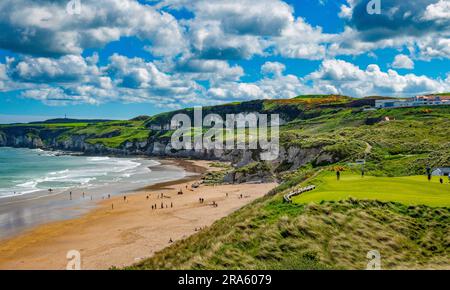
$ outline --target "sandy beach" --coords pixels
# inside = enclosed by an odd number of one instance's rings
[[[196,233],[200,229],[208,226],[254,200],[264,195],[271,189],[275,187],[275,183],[261,184],[220,185],[216,186],[200,185],[197,189],[190,186],[199,181],[203,172],[216,169],[210,167],[207,161],[178,161],[177,165],[197,174],[181,180],[157,184],[126,194],[126,201],[123,195],[99,202],[95,209],[79,218],[42,225],[12,238],[0,241],[0,269],[66,269],[68,261],[67,256],[68,251],[75,250],[81,253],[81,269],[107,269],[113,266],[120,267],[130,265],[170,245],[170,241],[175,241]],[[200,198],[204,199],[203,203],[198,202]],[[152,205],[156,205],[156,209],[152,209]],[[183,194],[178,194],[181,188]]]

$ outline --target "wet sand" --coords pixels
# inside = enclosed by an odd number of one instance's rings
[[[108,193],[112,196],[117,196],[143,186],[150,184],[154,184],[172,180],[178,180],[186,175],[186,171],[172,162],[163,160],[143,158],[137,158],[141,164],[138,173],[123,179],[119,182],[113,179],[108,183],[76,185],[69,188],[55,189],[52,193],[45,190],[41,190],[32,193],[0,198],[0,240],[10,238],[42,224],[77,218],[87,213],[97,206],[98,201],[107,198]],[[149,170],[146,171],[147,166]]]
[[[200,175],[194,175],[181,180],[156,184],[126,195],[126,202],[122,195],[100,202],[97,208],[79,218],[42,225],[11,239],[0,241],[0,269],[65,269],[69,260],[65,257],[69,250],[75,250],[81,253],[81,269],[107,269],[113,266],[121,267],[135,263],[170,245],[170,240],[175,241],[196,233],[196,229],[209,226],[215,221],[226,216],[266,193],[277,184],[251,184],[208,186],[204,185],[191,189],[191,185],[200,180]],[[217,170],[208,166],[208,161],[171,161],[191,172],[202,173],[208,170]],[[199,202],[199,198],[205,198],[204,204]],[[180,189],[184,192],[181,196],[177,193]],[[212,206],[213,201],[217,203],[218,207]],[[157,209],[151,209],[156,203]]]

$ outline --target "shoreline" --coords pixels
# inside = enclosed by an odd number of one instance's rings
[[[115,199],[119,196],[136,194],[145,190],[154,190],[161,189],[168,186],[190,181],[196,179],[198,175],[205,172],[207,168],[190,164],[189,161],[180,159],[154,159],[139,157],[140,158],[157,162],[157,165],[147,167],[153,171],[163,171],[169,167],[175,167],[183,170],[185,176],[180,178],[171,179],[166,181],[154,181],[146,185],[137,187],[130,189],[109,192],[110,187],[104,187],[100,189],[112,195],[110,201]],[[14,239],[30,232],[42,226],[79,218],[100,207],[100,206],[109,199],[100,199],[97,195],[97,199],[89,200],[89,198],[81,200],[72,199],[73,205],[67,205],[56,210],[79,212],[66,216],[68,217],[38,223],[34,225],[27,226],[22,229],[15,231],[11,234],[3,237],[0,234],[0,244],[5,241]],[[5,207],[17,204],[31,203],[32,204],[37,200],[53,200],[56,202],[67,199],[65,196],[70,189],[50,194],[40,195],[35,196],[40,192],[35,192],[28,194],[2,197],[6,202],[0,204]],[[88,190],[83,188],[76,191],[86,191]]]
[[[175,159],[157,159],[163,165],[175,165],[195,174],[181,179],[154,184],[126,193],[126,202],[121,195],[113,197],[109,200],[100,200],[93,209],[77,218],[54,222],[38,226],[10,239],[0,240],[0,269],[65,269],[68,261],[66,257],[68,251],[75,250],[81,252],[81,269],[107,269],[114,266],[119,267],[131,265],[170,245],[169,241],[176,241],[196,233],[198,229],[209,226],[214,222],[254,200],[267,194],[277,184],[257,184],[222,185],[212,186],[202,185],[198,188],[191,188],[192,183],[200,181],[202,173],[216,169],[209,167],[210,161]],[[205,205],[198,202],[199,196],[205,198]],[[157,205],[158,209],[152,210],[153,203]],[[212,202],[217,203],[217,207],[211,206]],[[180,189],[185,193],[178,195]],[[159,199],[161,193],[165,198]],[[160,203],[165,204],[162,210]]]
[[[183,169],[189,175],[179,179],[152,184],[130,191],[133,192],[137,192],[145,190],[154,190],[164,188],[165,186],[169,186],[198,179],[199,175],[206,173],[207,171],[212,169],[201,165],[196,164],[196,162],[209,162],[211,161],[197,160],[180,159],[170,158],[165,159],[154,159],[161,164],[159,166],[176,166]]]
[[[49,167],[52,171],[46,171],[40,175],[36,174],[28,179],[42,181],[48,178],[57,178],[62,174],[67,178],[76,180],[79,174],[90,179],[89,183],[58,187],[48,186],[53,188],[52,193],[44,189],[45,185],[32,192],[7,195],[0,198],[0,241],[12,238],[43,224],[77,218],[97,207],[100,201],[108,199],[108,195],[112,197],[135,191],[142,187],[168,181],[179,180],[191,174],[173,162],[152,158],[127,158],[121,159],[114,157],[100,156],[114,161],[101,161],[94,171],[94,177],[90,177],[78,169],[81,168],[93,168],[91,164],[98,165],[87,160],[76,161],[77,166],[69,170],[70,165],[55,164],[60,167]],[[112,170],[107,174],[101,175],[101,168],[106,164],[111,164],[116,168],[122,169],[125,163],[125,170]],[[52,159],[61,157],[45,157]],[[134,164],[130,169],[129,164]],[[114,160],[118,160],[117,166]]]

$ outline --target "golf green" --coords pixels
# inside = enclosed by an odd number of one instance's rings
[[[337,200],[342,200],[350,198],[365,200],[369,199],[389,202],[389,201],[402,203],[408,205],[426,205],[436,207],[450,207],[450,184],[447,177],[443,177],[444,184],[440,184],[440,177],[433,176],[432,180],[428,181],[426,176],[390,177],[378,177],[368,176],[362,177],[353,173],[342,172],[339,182],[334,172],[323,172],[307,183],[316,185],[316,189],[293,198],[293,202],[298,203],[303,203]]]

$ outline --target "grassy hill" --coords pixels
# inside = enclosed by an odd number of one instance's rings
[[[129,269],[365,269],[368,261],[366,257],[368,251],[378,250],[382,257],[382,268],[387,269],[400,269],[404,268],[429,269],[447,268],[450,255],[450,209],[421,206],[407,206],[399,203],[359,200],[332,201],[303,204],[284,204],[279,196],[262,199],[217,222],[209,228],[193,236],[181,241],[157,253],[151,258],[137,264]]]
[[[337,159],[324,161],[314,159],[298,167],[287,159],[273,168],[282,184],[274,191],[274,195],[257,201],[192,237],[178,242],[147,260],[135,265],[133,269],[352,269],[364,269],[368,261],[366,255],[368,251],[375,249],[381,252],[383,269],[421,268],[449,268],[450,252],[450,196],[448,180],[441,185],[436,177],[429,183],[424,176],[426,166],[445,166],[450,164],[448,129],[450,125],[450,107],[387,109],[365,112],[366,103],[355,104],[354,100],[348,99],[341,103],[329,102],[322,103],[324,97],[302,96],[295,100],[264,101],[264,112],[276,112],[282,109],[290,119],[281,129],[281,141],[284,148],[296,147],[305,150],[312,148],[320,148],[322,154],[329,154]],[[282,194],[308,184],[318,184],[317,190],[295,198],[293,204],[282,203]],[[359,166],[354,163],[359,158],[366,158],[366,175],[363,181],[358,174]],[[326,171],[337,167],[345,169],[340,183],[334,182],[335,174]],[[324,171],[314,177],[319,170]]]
[[[398,176],[423,174],[425,166],[441,166],[450,164],[450,156],[448,132],[447,128],[450,124],[450,110],[448,106],[432,108],[413,108],[367,111],[358,109],[323,110],[322,114],[314,118],[295,120],[285,125],[280,136],[282,144],[287,147],[297,146],[304,149],[315,147],[321,144],[323,154],[328,153],[342,164],[366,157],[366,170],[370,175],[385,176]],[[313,160],[312,165],[316,167],[322,165],[320,160]],[[289,168],[290,164],[285,164],[284,168]]]
[[[229,216],[215,223],[210,227],[157,253],[151,258],[136,264],[128,269],[365,269],[368,261],[366,256],[369,251],[376,250],[381,253],[382,269],[449,269],[450,251],[450,185],[447,179],[443,185],[436,176],[430,182],[423,176],[401,177],[381,177],[367,176],[363,178],[351,171],[344,171],[339,182],[333,172],[324,170],[308,179],[308,173],[296,180],[292,177],[288,180],[293,183],[283,190],[283,184],[279,187],[277,194],[260,199]],[[294,198],[294,203],[284,203],[281,195],[297,187],[302,187],[310,184],[317,185],[316,189]]]
[[[87,136],[86,142],[92,144],[102,144],[110,148],[117,148],[129,141],[143,141],[147,140],[151,132],[144,125],[146,119],[142,119],[125,121],[86,120],[67,120],[62,119],[58,120],[52,120],[41,122],[37,122],[25,124],[0,125],[0,134],[19,135],[35,136],[39,137],[50,146],[51,140],[56,138],[59,142],[74,136]]]
[[[274,162],[262,162],[255,158],[251,163],[235,168],[226,168],[227,172],[244,176],[266,172],[281,183],[271,194],[219,221],[209,228],[158,253],[153,257],[132,267],[134,269],[318,269],[326,268],[365,269],[367,251],[375,249],[381,251],[383,268],[450,268],[450,183],[440,184],[436,178],[429,183],[424,176],[426,167],[450,166],[450,106],[368,110],[380,96],[357,99],[344,96],[326,95],[313,95],[284,100],[258,100],[203,108],[203,115],[214,113],[221,115],[254,112],[280,115],[283,121],[280,132],[281,157]],[[144,147],[136,149],[133,154],[150,152],[151,144],[168,142],[173,132],[165,127],[176,113],[193,114],[193,108],[149,116],[141,116],[128,121],[78,120],[24,124],[0,125],[0,144],[13,135],[20,142],[24,139],[36,140],[25,144],[50,147],[67,142],[77,145],[82,141],[93,146],[115,149],[120,153],[127,152],[130,142],[144,142]],[[283,203],[283,194],[308,184],[317,185],[316,190],[294,198],[294,204]],[[225,174],[216,173],[207,177],[208,183],[219,183]],[[364,180],[359,175],[360,166],[354,162],[362,158],[366,159]],[[332,171],[337,168],[343,169],[342,178],[338,183]],[[87,148],[83,143],[78,148]]]
[[[442,166],[450,164],[450,155],[448,133],[450,125],[450,106],[389,109],[370,111],[364,109],[372,105],[377,97],[355,99],[343,96],[301,96],[297,98],[284,100],[261,100],[239,103],[235,103],[203,108],[203,115],[214,113],[222,115],[246,112],[256,112],[279,115],[285,121],[280,131],[281,146],[287,150],[294,148],[319,152],[309,160],[299,162],[286,158],[279,164],[270,164],[271,170],[277,174],[311,166],[315,168],[336,163],[343,164],[365,157],[367,161],[366,171],[369,175],[388,176],[421,175],[426,166]],[[29,124],[0,125],[0,136],[17,135],[41,138],[44,145],[51,147],[54,140],[62,142],[73,137],[82,136],[85,143],[99,145],[114,149],[125,149],[128,142],[142,142],[146,141],[168,143],[173,131],[157,127],[169,124],[173,115],[180,113],[193,114],[192,108],[177,111],[165,113],[150,117],[143,116],[127,121],[104,121],[74,120],[69,123],[59,122],[45,122]]]

